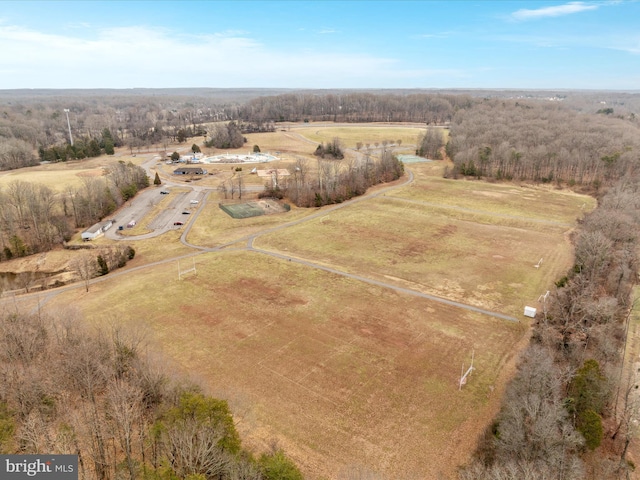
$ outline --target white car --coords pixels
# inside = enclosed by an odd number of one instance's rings
[[[192,200],[191,199],[190,204],[194,205],[199,203],[199,201],[197,200]]]

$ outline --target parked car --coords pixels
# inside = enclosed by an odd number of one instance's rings
[[[175,222],[174,223],[175,226],[180,226],[184,225],[184,223],[179,221]]]

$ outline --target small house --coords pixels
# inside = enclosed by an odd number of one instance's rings
[[[93,225],[89,228],[83,232],[82,231],[81,238],[85,241],[89,241],[99,237],[114,224],[112,220],[108,220],[106,221],[97,223]]]

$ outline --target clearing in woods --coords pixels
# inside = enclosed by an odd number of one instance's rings
[[[215,201],[206,202],[187,239],[190,243],[210,247],[236,242],[232,247],[195,256],[197,274],[178,281],[177,263],[163,263],[102,279],[87,292],[80,288],[64,292],[50,302],[52,307],[74,304],[96,323],[115,320],[149,326],[160,348],[213,393],[229,399],[244,442],[259,452],[267,449],[274,438],[299,465],[308,479],[332,478],[361,467],[384,474],[384,478],[455,478],[456,467],[468,459],[476,440],[498,409],[503,388],[512,370],[516,354],[528,338],[528,322],[521,314],[525,304],[536,306],[536,300],[572,263],[572,248],[566,236],[590,198],[552,190],[442,179],[442,169],[430,164],[412,164],[413,184],[334,209],[292,209],[291,213],[234,220],[221,210]],[[394,285],[514,316],[521,321],[515,323],[392,289]],[[461,365],[469,365],[471,350],[475,350],[474,371],[461,391],[457,391]],[[134,265],[150,258],[160,239],[150,248],[141,240]],[[387,284],[373,285],[347,276],[348,272]],[[293,224],[324,210],[326,214]],[[533,268],[541,256],[545,258],[541,268]],[[328,267],[345,274],[328,272],[317,267]],[[255,235],[252,251],[246,239]]]

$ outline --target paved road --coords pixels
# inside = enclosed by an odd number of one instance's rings
[[[142,192],[120,211],[114,226],[104,234],[109,239],[133,241],[155,237],[163,234],[172,229],[183,228],[183,232],[180,239],[183,244],[195,250],[193,253],[175,257],[135,267],[115,271],[106,276],[92,279],[90,285],[141,270],[210,252],[218,252],[232,245],[247,244],[241,249],[296,263],[388,289],[401,293],[412,295],[505,320],[517,322],[516,318],[497,312],[488,311],[471,305],[453,301],[389,283],[331,268],[305,259],[286,256],[282,254],[254,247],[254,241],[261,236],[288,228],[327,215],[336,210],[349,207],[357,203],[382,195],[411,183],[414,179],[413,172],[406,167],[407,177],[403,182],[374,191],[340,204],[321,208],[317,212],[300,219],[264,230],[215,247],[206,247],[190,243],[187,238],[194,223],[209,201],[209,197],[214,188],[180,183],[165,179],[163,186],[159,188],[150,188]],[[154,230],[144,235],[130,236],[120,234],[118,228],[121,224],[125,228],[130,221],[141,219],[166,196],[159,193],[163,190],[169,191],[172,198],[167,208],[151,221],[148,227]],[[51,290],[2,300],[1,303],[26,301],[35,298],[39,298],[39,308],[56,295],[77,288],[85,288],[84,281]],[[151,178],[156,174],[152,169],[162,159],[156,154],[150,154],[149,159],[140,164]],[[392,197],[405,201],[437,207],[443,206],[396,197]],[[172,192],[172,187],[179,187],[183,190],[186,186],[191,191],[184,193]],[[186,222],[184,227],[173,225],[177,221]],[[191,215],[183,215],[181,211],[191,211]],[[190,204],[191,200],[198,200],[198,205]],[[318,143],[299,137],[312,143]]]
[[[181,242],[197,251],[195,252],[131,268],[115,271],[106,276],[92,279],[89,285],[109,280],[122,275],[126,275],[141,270],[210,252],[218,252],[232,245],[236,245],[246,242],[245,246],[240,248],[247,251],[270,256],[352,279],[395,291],[404,294],[411,295],[500,319],[515,322],[519,321],[511,316],[429,294],[359,275],[346,272],[307,260],[289,256],[255,247],[253,242],[261,236],[295,226],[329,214],[336,210],[349,207],[355,204],[387,193],[395,189],[408,185],[415,179],[411,170],[407,169],[407,178],[401,183],[380,189],[340,204],[321,208],[317,212],[297,220],[263,230],[215,247],[206,247],[190,243],[187,239],[191,227],[208,202],[208,197],[212,189],[199,188],[200,199],[199,208],[190,216],[192,217],[185,228],[181,237]],[[26,300],[36,296],[39,300],[38,308],[40,308],[56,295],[77,288],[85,288],[84,283],[78,283],[43,292],[25,295],[9,300],[15,302]],[[128,241],[156,235],[156,231],[150,234],[133,237],[125,237]],[[156,196],[161,196],[156,189],[151,189]]]

